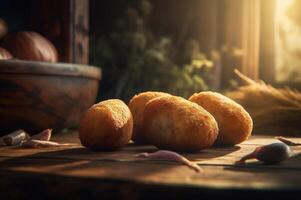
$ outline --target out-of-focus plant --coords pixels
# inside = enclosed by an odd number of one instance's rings
[[[149,20],[152,10],[152,6],[149,1],[143,0],[137,8],[128,8],[125,13],[124,17],[116,21],[116,31],[112,32],[109,36],[95,37],[91,37],[91,55],[90,60],[91,64],[102,66],[104,73],[101,90],[102,98],[120,98],[127,100],[136,93],[148,90],[156,90],[163,91],[182,96],[187,97],[193,93],[209,89],[207,83],[211,78],[211,70],[213,66],[213,62],[207,59],[206,55],[201,52],[197,41],[192,39],[186,41],[184,48],[180,48],[174,45],[171,38],[167,37],[162,37],[156,38],[150,28],[149,24]]]

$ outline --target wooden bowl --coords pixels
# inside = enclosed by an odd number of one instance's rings
[[[37,62],[33,61],[11,60],[0,60],[0,135],[6,134],[17,129],[23,129],[31,133],[35,133],[47,128],[52,128],[56,131],[72,126],[76,126],[82,113],[95,102],[98,90],[99,82],[101,78],[101,69],[85,65],[59,63]]]

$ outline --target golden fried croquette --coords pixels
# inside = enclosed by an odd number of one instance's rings
[[[215,145],[227,146],[231,146],[242,142],[247,139],[251,134],[253,126],[252,119],[246,110],[240,105],[234,101],[227,97],[221,94],[214,92],[199,92],[201,93],[196,93],[189,98],[190,101],[197,103],[213,115],[217,122],[219,127],[219,134]]]
[[[216,139],[218,134],[218,128],[217,123],[212,115],[200,106],[180,97],[170,96],[165,96],[163,97],[159,97],[152,100],[147,103],[143,114],[142,126],[148,141],[152,144],[161,149],[165,149],[179,151],[197,151],[212,146]]]
[[[132,135],[133,125],[133,119],[130,111],[126,104],[122,101],[117,99],[111,99],[96,104],[89,108],[86,112],[82,117],[80,122],[79,133],[79,137],[81,142],[83,146],[96,150],[114,150],[126,145],[130,140]]]
[[[142,118],[146,103],[153,99],[157,97],[166,96],[170,96],[170,94],[162,92],[155,92],[151,91],[149,92],[144,92],[134,96],[130,101],[128,105],[131,111],[133,116],[134,124],[132,139],[136,144],[149,144],[145,137],[145,134],[141,129]]]

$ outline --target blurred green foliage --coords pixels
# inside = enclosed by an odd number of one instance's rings
[[[100,91],[100,99],[113,98],[119,98],[127,100],[137,93],[148,90],[153,91],[164,91],[176,95],[187,97],[196,92],[210,89],[207,83],[211,80],[213,64],[201,51],[197,41],[192,39],[185,41],[184,47],[180,48],[175,45],[170,37],[155,37],[149,25],[149,21],[152,10],[152,4],[148,1],[142,0],[137,8],[127,8],[123,18],[116,20],[116,30],[112,32],[108,35],[91,37],[91,43],[90,64],[102,67],[104,73]]]

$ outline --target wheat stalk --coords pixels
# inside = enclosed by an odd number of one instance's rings
[[[252,116],[254,123],[254,133],[257,134],[289,135],[301,135],[301,93],[298,92],[287,87],[286,88],[278,89],[261,81],[255,81],[247,77],[241,73],[237,69],[235,72],[246,84],[245,86],[241,86],[236,90],[225,94],[242,105],[250,114]]]

